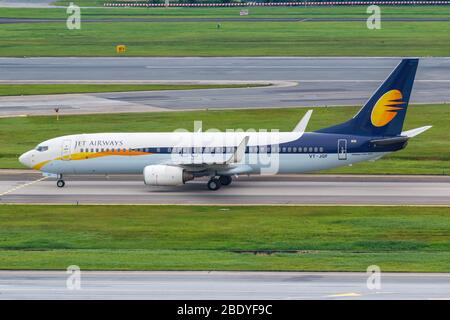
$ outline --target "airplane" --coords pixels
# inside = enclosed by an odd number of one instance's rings
[[[26,166],[42,172],[45,176],[57,178],[57,187],[65,187],[64,175],[85,174],[143,174],[144,183],[153,186],[177,186],[199,177],[209,177],[207,188],[214,191],[230,184],[235,176],[256,174],[301,173],[329,169],[369,160],[376,160],[388,154],[405,148],[409,139],[428,130],[432,126],[426,126],[406,131],[402,130],[419,59],[403,59],[354,117],[343,123],[311,132],[304,132],[313,111],[309,110],[291,132],[264,131],[262,132],[250,131],[203,132],[198,130],[194,132],[132,133],[104,133],[68,135],[48,140],[38,144],[36,148],[21,155],[19,161]]]

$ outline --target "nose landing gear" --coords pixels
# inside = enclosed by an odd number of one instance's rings
[[[57,186],[57,187],[62,188],[65,186],[65,182],[62,177],[62,175],[58,175]]]

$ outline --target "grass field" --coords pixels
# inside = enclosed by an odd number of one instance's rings
[[[0,30],[0,56],[115,56],[115,45],[126,44],[129,48],[122,56],[265,56],[269,55],[288,56],[447,56],[450,51],[450,23],[445,21],[421,22],[382,22],[382,30],[368,30],[365,21],[347,22],[249,22],[242,21],[230,22],[222,22],[219,30],[215,21],[203,22],[82,22],[81,30],[67,30],[65,21],[34,24],[30,23],[4,24]],[[199,16],[212,18],[231,15],[238,17],[239,8],[229,9],[222,11],[217,9],[197,10],[184,9],[180,10],[152,9],[132,10],[90,9],[83,13],[85,19],[104,19],[114,17],[179,17]],[[450,7],[438,8],[386,8],[386,15],[392,10],[391,16],[450,17]],[[26,9],[23,13],[12,9],[0,9],[0,17],[45,17],[66,19],[66,12],[55,9],[35,10]],[[309,11],[304,8],[307,16],[327,17],[327,15],[348,17],[354,15],[367,17],[364,6],[355,8],[333,8],[329,13],[321,8],[313,8]],[[274,8],[269,11],[259,7],[255,17],[271,16],[292,17],[302,14],[301,8]],[[421,14],[417,9],[427,12]]]
[[[239,13],[242,7],[228,8],[183,8],[177,7],[167,8],[96,8],[81,8],[82,17],[97,19],[107,19],[117,17],[129,17],[145,19],[151,17],[174,17],[217,18],[224,17],[247,18],[258,17],[325,18],[347,17],[356,18],[367,18],[366,6],[349,6],[343,7],[250,7],[244,8],[249,10],[249,16],[240,17]],[[381,6],[381,11],[383,16],[391,18],[422,17],[420,18],[447,17],[450,15],[450,6]],[[40,9],[36,8],[31,9],[27,8],[0,8],[0,17],[9,18],[58,18],[62,19],[67,17],[65,8]],[[92,6],[92,0],[79,0],[74,3],[80,6]],[[72,1],[57,1],[56,4],[68,6]],[[102,5],[102,1],[95,1],[97,5]]]
[[[282,109],[231,110],[172,112],[117,114],[109,114],[65,116],[63,111],[59,121],[52,116],[40,116],[9,118],[0,118],[0,168],[20,168],[21,166],[17,159],[20,154],[34,147],[39,143],[47,139],[67,134],[106,132],[160,131],[172,131],[178,128],[193,130],[193,121],[198,120],[203,121],[203,129],[216,128],[221,130],[230,129],[278,129],[282,131],[291,131],[305,112],[304,108]],[[396,174],[450,174],[450,133],[448,129],[448,124],[450,117],[450,105],[418,105],[409,107],[405,125],[405,129],[410,129],[426,125],[434,125],[432,129],[410,141],[406,149],[395,153],[375,162],[367,162],[323,172],[333,173]],[[308,130],[313,131],[348,119],[358,111],[359,107],[334,107],[332,108],[315,108]]]
[[[0,84],[0,96],[36,95],[58,94],[77,93],[119,92],[136,91],[174,90],[210,89],[224,88],[242,88],[264,86],[259,84],[247,84],[201,85],[179,84],[181,85],[151,84]]]
[[[384,271],[403,271],[450,272],[450,210],[443,207],[246,207],[170,206],[19,206],[1,205],[0,210],[0,269],[64,269],[73,263],[85,269],[150,270],[233,270],[364,271],[369,265],[376,264]],[[276,251],[268,253],[263,250]]]

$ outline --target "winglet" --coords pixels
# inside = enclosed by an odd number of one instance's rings
[[[239,145],[232,156],[231,157],[227,162],[228,164],[231,163],[236,163],[241,162],[245,154],[246,147],[249,141],[249,136],[246,136]]]
[[[304,133],[306,129],[308,123],[311,117],[313,110],[308,110],[307,112],[299,122],[293,130],[293,132],[299,132]]]
[[[406,136],[409,138],[415,137],[416,136],[426,131],[432,127],[433,126],[425,126],[420,128],[412,129],[407,131],[403,131],[401,134],[402,136]]]

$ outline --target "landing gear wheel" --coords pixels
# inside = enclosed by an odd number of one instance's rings
[[[224,186],[227,186],[231,184],[232,180],[231,176],[220,176],[219,179],[220,184]]]
[[[208,181],[207,186],[209,190],[215,191],[221,188],[221,184],[218,178],[213,178]]]
[[[62,188],[65,186],[65,181],[63,180],[58,180],[57,183],[57,187]]]

